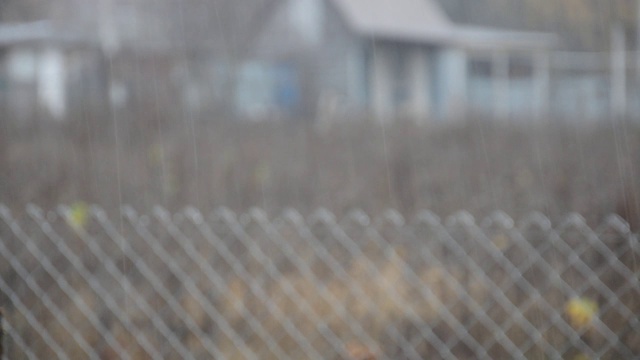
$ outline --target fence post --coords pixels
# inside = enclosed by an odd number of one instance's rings
[[[624,32],[620,24],[613,26],[611,34],[611,106],[612,116],[618,118],[626,115],[626,66],[625,37]]]

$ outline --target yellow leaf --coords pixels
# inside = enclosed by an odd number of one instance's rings
[[[574,360],[590,360],[589,356],[583,353],[580,353],[576,355],[571,359]]]
[[[69,212],[68,221],[69,225],[75,230],[78,231],[84,230],[85,227],[88,221],[89,213],[89,209],[87,205],[83,202],[75,202],[71,207]]]
[[[583,329],[591,324],[599,309],[596,301],[583,297],[574,297],[567,302],[565,306],[565,312],[572,327],[577,330]]]

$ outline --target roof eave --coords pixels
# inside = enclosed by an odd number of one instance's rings
[[[560,38],[556,35],[551,33],[518,31],[512,31],[485,27],[457,26],[455,30],[454,41],[456,45],[471,50],[481,50],[546,51],[556,48],[560,43]]]
[[[50,21],[44,20],[26,23],[6,24],[0,25],[0,46],[3,47],[25,45],[29,46],[46,45],[53,44],[57,46],[70,47],[99,46],[99,40],[91,37],[60,30],[55,28]]]

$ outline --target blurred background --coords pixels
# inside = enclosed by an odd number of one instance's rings
[[[0,304],[4,309],[5,341],[0,335],[0,358],[181,359],[421,359],[428,358],[631,359],[640,356],[638,232],[640,228],[640,0],[1,0],[0,9]]]
[[[628,0],[610,1],[408,0],[398,2],[353,0],[149,1],[103,0],[87,1],[58,0],[44,3],[37,1],[3,1],[0,10],[2,140],[0,198],[9,205],[31,202],[47,206],[61,202],[88,201],[114,206],[124,202],[144,207],[159,203],[173,208],[191,204],[206,208],[227,206],[238,211],[255,205],[276,212],[289,205],[306,211],[323,205],[339,213],[356,207],[376,212],[391,206],[405,213],[425,208],[444,214],[464,208],[474,212],[500,208],[510,213],[539,210],[554,214],[573,210],[596,216],[616,210],[627,217],[638,214],[638,122],[639,108],[638,3]]]
[[[10,206],[33,202],[47,207],[60,202],[88,201],[115,207],[124,201],[144,208],[159,203],[173,208],[191,204],[206,208],[228,206],[238,211],[256,205],[275,212],[289,205],[306,211],[323,205],[339,213],[355,207],[375,212],[390,206],[407,213],[426,207],[444,215],[462,207],[474,212],[500,208],[511,213],[536,209],[553,214],[573,210],[596,216],[617,210],[627,217],[638,214],[638,121],[639,108],[638,3],[628,0],[610,1],[406,0],[400,2],[344,0],[134,1],[114,0],[38,2],[4,1],[0,6],[0,105],[2,109],[0,199]]]

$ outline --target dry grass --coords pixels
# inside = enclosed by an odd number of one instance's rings
[[[405,121],[383,127],[372,121],[354,121],[319,131],[309,125],[285,123],[244,124],[196,122],[193,126],[187,123],[140,128],[137,123],[120,124],[121,132],[116,143],[112,128],[80,123],[36,129],[26,134],[9,136],[1,158],[4,174],[0,194],[2,202],[18,210],[25,202],[34,202],[45,207],[82,200],[113,208],[124,202],[143,209],[160,204],[176,210],[188,204],[207,210],[225,205],[239,212],[258,205],[274,215],[289,206],[308,212],[322,205],[340,215],[356,207],[375,214],[391,206],[408,215],[426,207],[444,216],[463,208],[479,215],[499,208],[515,216],[538,209],[553,217],[571,211],[581,212],[591,221],[611,212],[622,214],[637,230],[640,198],[640,127],[626,122],[582,125],[557,123],[544,125],[502,124],[472,118],[467,122],[445,126],[434,124],[419,127]]]
[[[187,225],[180,226],[211,269],[222,276],[222,284],[213,283],[204,269],[155,220],[150,227],[158,242],[194,283],[200,294],[189,291],[184,282],[130,226],[125,225],[119,230],[177,302],[178,312],[141,273],[140,268],[92,221],[85,228],[113,259],[98,259],[69,227],[59,221],[53,224],[93,277],[109,290],[132,324],[123,324],[68,260],[38,230],[34,223],[22,217],[25,202],[34,202],[47,208],[79,200],[97,203],[112,211],[123,202],[145,210],[158,203],[174,210],[191,203],[206,211],[223,205],[240,212],[257,205],[274,215],[290,205],[306,213],[323,205],[341,216],[356,207],[376,215],[389,206],[410,215],[425,207],[445,216],[461,208],[480,216],[501,208],[516,217],[537,209],[554,218],[569,211],[579,211],[594,225],[610,212],[619,212],[637,231],[640,189],[640,128],[628,123],[583,126],[565,125],[532,126],[479,121],[448,126],[430,125],[419,127],[404,121],[385,127],[369,122],[348,123],[320,131],[302,124],[230,124],[181,126],[118,135],[118,148],[109,132],[79,132],[70,126],[11,137],[3,148],[0,199],[14,210],[26,230],[77,292],[77,299],[70,299],[19,243],[6,226],[0,226],[0,234],[60,310],[79,329],[82,339],[104,359],[118,358],[117,350],[104,342],[103,335],[78,308],[78,301],[83,301],[132,359],[146,359],[148,355],[132,336],[142,334],[167,358],[180,358],[135,300],[147,303],[185,347],[199,358],[207,358],[206,346],[188,325],[185,316],[230,359],[241,359],[247,349],[262,359],[279,358],[246,320],[252,316],[281,349],[295,358],[305,358],[304,351],[286,325],[287,320],[326,358],[375,359],[382,351],[395,359],[407,358],[392,333],[395,328],[424,358],[439,358],[435,347],[423,338],[425,330],[451,344],[452,353],[459,358],[474,358],[473,348],[458,337],[449,320],[454,317],[478,343],[489,344],[487,351],[492,358],[509,358],[508,348],[492,343],[492,330],[476,319],[487,317],[504,328],[506,337],[533,359],[544,358],[546,345],[556,347],[568,358],[578,358],[584,349],[576,345],[577,338],[597,350],[607,344],[597,328],[568,334],[549,309],[561,314],[570,295],[541,264],[534,264],[522,275],[542,296],[532,301],[532,294],[512,284],[507,269],[496,265],[493,250],[516,266],[530,255],[506,232],[489,233],[490,248],[477,248],[463,235],[454,237],[469,255],[461,259],[432,233],[416,227],[412,235],[380,227],[381,244],[356,225],[345,228],[362,252],[353,254],[324,228],[312,228],[319,245],[324,246],[344,272],[337,272],[292,229],[280,228],[286,243],[310,271],[305,271],[253,225],[245,231],[274,266],[267,266],[222,225],[213,227],[247,273],[241,277],[219,252]],[[554,252],[543,256],[564,281],[601,305],[600,321],[621,336],[620,341],[640,355],[639,340],[624,316],[605,298],[574,268],[565,269],[570,254]],[[73,359],[87,356],[72,335],[7,262],[0,264],[1,274],[56,341]],[[51,349],[2,293],[0,299],[7,308],[7,319],[37,355],[47,354]],[[582,254],[587,263],[611,290],[623,289],[628,280],[613,270],[591,249]],[[200,300],[201,296],[211,303],[233,330],[242,336],[246,349],[236,347]],[[640,294],[633,289],[620,292],[620,301],[638,315]],[[111,260],[133,286],[126,290],[100,263]],[[523,313],[520,318],[495,303],[497,289]],[[533,231],[524,238],[542,253],[548,237]],[[342,352],[319,333],[318,324],[324,324],[343,344]],[[526,324],[531,322],[541,333],[541,338],[533,342]],[[633,258],[622,255],[620,261],[638,272]],[[564,239],[577,245],[580,237],[569,233]],[[375,343],[370,345],[358,330],[362,328]],[[613,359],[621,355],[613,350],[602,355]],[[442,262],[425,261],[425,252]],[[476,262],[482,272],[468,265]]]

